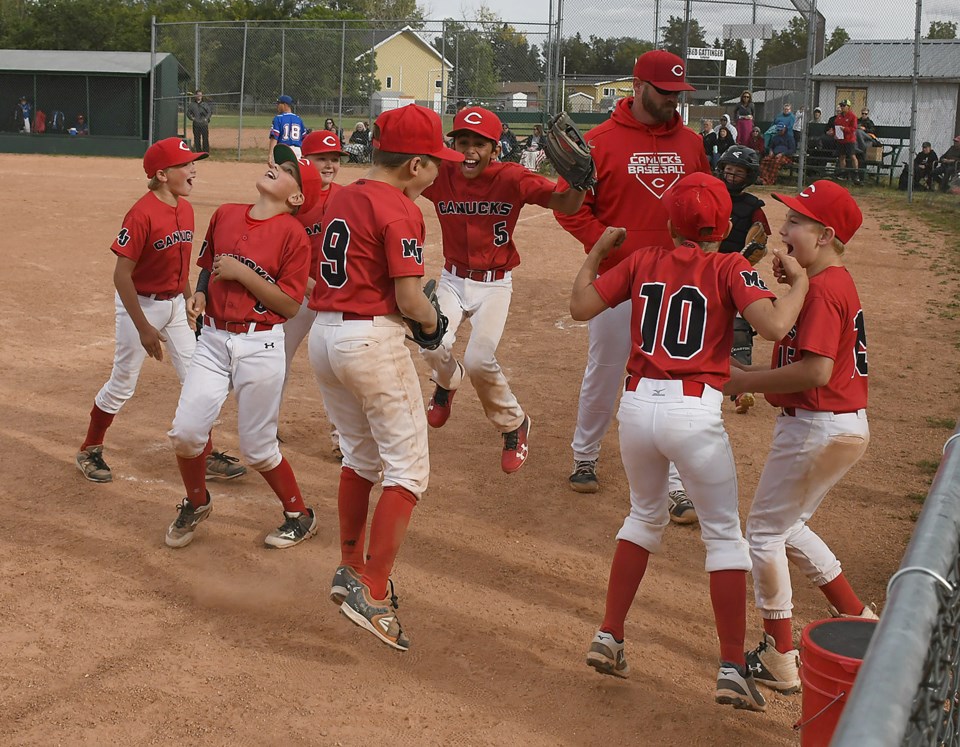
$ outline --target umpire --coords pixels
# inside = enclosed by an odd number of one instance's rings
[[[193,100],[188,103],[186,114],[193,124],[193,143],[195,151],[208,153],[210,149],[209,142],[209,124],[212,114],[211,105],[203,100],[203,94],[202,90],[197,90]]]

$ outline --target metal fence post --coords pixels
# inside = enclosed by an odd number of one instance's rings
[[[907,166],[908,180],[907,199],[908,203],[912,203],[913,196],[914,180],[912,159],[917,151],[916,146],[917,104],[920,61],[921,27],[922,19],[922,0],[916,0],[916,12],[914,46],[914,61],[911,85],[912,91],[910,132],[910,154],[907,159]]]
[[[806,172],[806,153],[809,145],[807,141],[808,133],[805,129],[813,117],[812,107],[813,103],[813,80],[811,72],[815,63],[816,49],[816,40],[818,32],[817,0],[812,0],[809,12],[807,48],[807,57],[806,70],[804,74],[804,124],[801,130],[801,143],[799,157],[799,163],[797,171],[797,188],[799,192],[805,186]]]
[[[243,124],[245,78],[247,50],[248,32],[248,22],[244,20],[244,27],[242,53],[240,89],[239,116],[238,125],[237,148],[237,160],[239,161],[241,157],[241,144]]]
[[[345,19],[342,23],[340,64],[339,83],[338,118],[338,126],[342,131],[343,127],[343,97],[345,61],[345,48],[346,26]]]
[[[281,28],[281,56],[280,63],[281,67],[280,76],[280,88],[281,94],[286,94],[285,85],[285,36],[286,28]]]
[[[154,131],[155,102],[156,92],[156,81],[155,77],[156,65],[156,40],[157,32],[156,15],[151,16],[151,47],[149,84],[150,92],[150,97],[148,111],[149,122],[148,125],[148,143],[153,143]]]

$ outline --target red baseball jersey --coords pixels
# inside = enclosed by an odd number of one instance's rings
[[[849,112],[837,114],[834,120],[834,127],[842,126],[842,142],[856,142],[856,131],[858,128],[858,121],[856,116],[852,111],[848,110]],[[837,138],[839,141],[841,138]]]
[[[255,220],[249,216],[250,204],[224,204],[216,210],[210,221],[197,263],[203,269],[212,270],[214,258],[225,255],[234,257],[295,300],[304,299],[309,266],[310,248],[304,228],[292,215],[283,214],[264,220]],[[240,282],[211,277],[207,292],[206,313],[213,319],[232,322],[260,322],[270,324],[282,324],[286,319],[265,306]]]
[[[787,337],[776,344],[773,351],[772,367],[781,367],[802,359],[805,352],[830,358],[835,362],[829,382],[824,386],[796,393],[769,393],[764,396],[772,405],[816,411],[851,412],[867,407],[868,391],[867,345],[863,311],[853,279],[845,267],[837,266],[827,268],[810,279],[810,287],[796,324]]]
[[[437,180],[421,194],[434,203],[442,231],[444,258],[458,266],[474,270],[512,269],[521,262],[512,237],[523,204],[536,204],[546,208],[557,184],[515,163],[491,162],[476,179],[465,179],[458,163],[443,161]]]
[[[394,277],[424,276],[423,245],[425,238],[425,227],[421,211],[400,189],[379,181],[361,179],[343,188],[330,201],[323,221],[320,253],[313,274],[317,281],[308,305],[315,311],[339,311],[362,315],[379,316],[399,313],[395,294]]]
[[[661,380],[668,379],[699,382],[720,390],[729,377],[734,315],[759,299],[776,297],[766,286],[756,271],[741,254],[706,253],[696,244],[688,242],[675,248],[653,247],[634,253],[594,281],[594,287],[607,305],[613,307],[628,299],[632,302],[631,329],[632,346],[627,368],[631,375]]]
[[[587,132],[586,139],[593,146],[592,153],[597,169],[597,186],[586,194],[583,206],[573,215],[554,213],[561,226],[584,244],[584,250],[588,253],[607,226],[625,227],[627,235],[623,245],[609,255],[600,266],[601,274],[639,248],[654,246],[672,246],[672,239],[667,229],[668,214],[662,203],[663,194],[684,175],[696,172],[711,173],[700,136],[683,125],[680,115],[675,113],[670,122],[653,126],[643,124],[634,117],[631,110],[633,96],[619,101],[610,119]],[[561,179],[558,188],[565,189],[567,184]]]
[[[122,227],[111,247],[112,252],[136,262],[132,275],[133,282],[138,294],[144,295],[161,294],[174,294],[183,292],[189,275],[189,265],[195,225],[192,205],[184,198],[178,199],[176,207],[164,203],[151,191],[139,199],[124,217]]]
[[[327,205],[329,205],[331,196],[341,189],[341,185],[332,182],[328,189],[320,192],[316,203],[306,212],[301,211],[295,217],[305,228],[311,248],[310,259],[310,276],[314,277],[313,272],[318,258],[322,241],[322,221]]]

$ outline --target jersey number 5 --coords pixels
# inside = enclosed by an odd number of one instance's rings
[[[319,273],[324,282],[331,288],[342,288],[346,283],[348,279],[346,264],[346,257],[350,239],[350,230],[346,222],[341,219],[334,219],[329,224],[324,235],[322,247],[322,257],[320,262]]]
[[[706,323],[706,299],[696,286],[683,286],[667,300],[665,318],[661,319],[664,303],[665,285],[661,283],[647,283],[642,285],[639,294],[645,300],[641,322],[641,350],[647,354],[653,354],[659,337],[663,348],[672,358],[689,360],[702,350]]]

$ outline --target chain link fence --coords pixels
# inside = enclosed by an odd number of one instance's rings
[[[279,94],[291,96],[308,129],[324,129],[331,119],[346,143],[360,121],[367,125],[382,111],[413,103],[431,108],[450,119],[460,105],[479,104],[502,113],[541,111],[547,81],[553,77],[543,56],[550,37],[550,24],[510,24],[443,20],[411,25],[403,21],[310,21],[156,24],[156,49],[174,54],[188,75],[179,94],[182,132],[192,140],[189,103],[199,89],[210,110],[209,141],[211,149],[236,151],[238,159],[246,153],[260,157],[267,148],[270,125]]]

